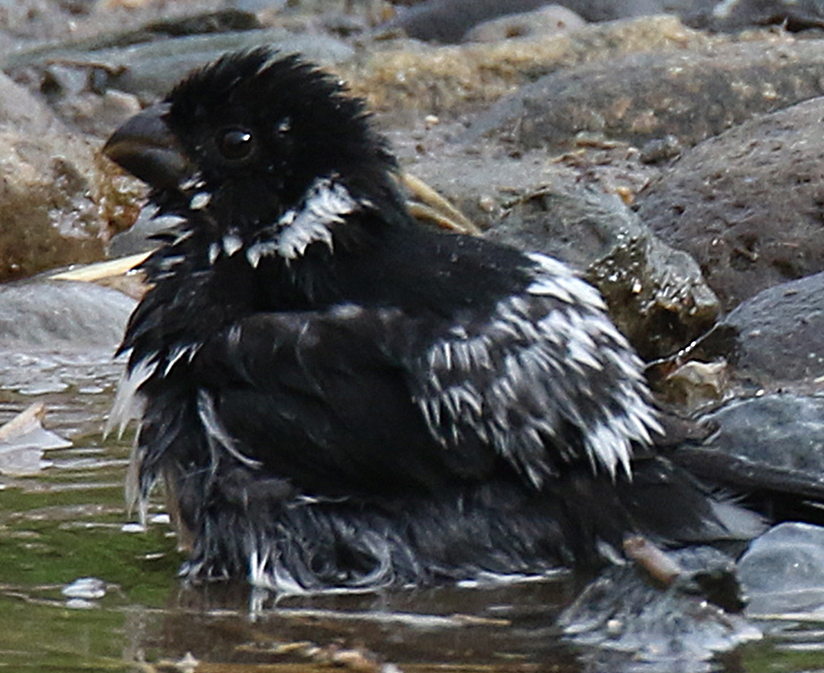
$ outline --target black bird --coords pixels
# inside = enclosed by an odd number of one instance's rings
[[[203,579],[241,577],[283,591],[359,588],[471,578],[486,574],[534,573],[561,566],[592,565],[620,557],[624,536],[637,533],[665,546],[751,537],[760,519],[712,493],[652,449],[650,435],[660,429],[636,356],[608,318],[600,294],[561,262],[475,238],[435,231],[412,220],[395,180],[396,162],[371,125],[362,101],[348,96],[340,83],[299,58],[259,49],[226,56],[184,78],[162,103],[127,122],[107,141],[106,154],[149,184],[159,213],[178,219],[142,266],[152,286],[131,317],[120,351],[129,353],[128,373],[112,419],[126,421],[132,392],[142,403],[135,463],[136,498],[144,502],[156,481],[162,477],[180,535],[191,552],[182,574]]]

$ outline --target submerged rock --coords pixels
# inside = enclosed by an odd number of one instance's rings
[[[739,578],[749,598],[748,616],[768,616],[788,613],[801,614],[814,613],[820,620],[824,606],[824,528],[803,523],[782,523],[754,541],[739,562]]]
[[[598,665],[598,670],[630,670],[642,662],[653,665],[653,670],[711,670],[710,659],[717,654],[762,637],[761,631],[741,615],[728,612],[704,597],[697,585],[713,576],[713,583],[725,581],[736,586],[733,560],[714,549],[704,547],[676,551],[669,554],[685,571],[684,578],[665,590],[655,586],[632,566],[612,566],[588,585],[572,605],[564,611],[559,620],[565,638],[584,649],[583,659]]]

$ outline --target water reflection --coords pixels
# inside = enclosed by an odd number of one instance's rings
[[[257,594],[244,584],[185,587],[175,575],[181,560],[159,498],[150,508],[148,529],[142,529],[125,509],[122,486],[132,439],[102,441],[101,430],[120,375],[120,364],[111,362],[110,348],[64,353],[0,353],[0,423],[35,401],[43,401],[50,410],[44,425],[74,442],[70,448],[46,451],[49,466],[31,477],[0,475],[0,669],[27,671],[318,671],[331,669],[389,673],[393,671],[451,671],[492,673],[594,670],[652,671],[638,662],[615,662],[602,652],[575,652],[560,642],[554,623],[559,611],[573,599],[585,579],[564,575],[535,582],[474,587],[448,587],[356,595],[290,596],[277,601],[269,594]],[[795,630],[787,638],[745,647],[706,667],[734,671],[767,666],[779,672],[822,668],[821,633]],[[81,578],[96,578],[89,586],[101,588],[104,594],[68,591]]]
[[[185,668],[187,652],[200,662],[199,670],[306,670],[331,664],[382,670],[380,662],[392,662],[404,671],[446,666],[453,671],[540,671],[540,661],[552,661],[552,669],[573,667],[572,655],[557,643],[551,623],[575,590],[569,578],[485,588],[444,588],[371,594],[274,598],[238,584],[185,587],[175,577],[180,557],[159,500],[151,506],[149,530],[142,530],[126,510],[121,489],[132,438],[104,442],[100,434],[122,367],[111,360],[108,348],[89,351],[19,353],[0,351],[0,423],[38,399],[50,409],[44,425],[74,442],[70,448],[47,451],[48,467],[34,476],[0,476],[0,662],[18,670],[161,670]],[[94,586],[95,592],[82,593],[85,586]]]

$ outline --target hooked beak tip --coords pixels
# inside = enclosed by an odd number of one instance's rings
[[[168,104],[162,103],[150,107],[129,119],[114,132],[107,141],[102,150],[106,156],[127,171],[152,187],[159,189],[176,188],[189,174],[189,163],[179,149],[174,137],[164,121],[164,116],[168,108]]]

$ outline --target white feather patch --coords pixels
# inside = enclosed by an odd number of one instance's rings
[[[191,197],[189,204],[189,210],[200,210],[206,208],[210,203],[212,196],[209,192],[198,192]]]
[[[223,425],[214,406],[213,398],[203,389],[198,391],[197,408],[199,418],[206,432],[207,437],[212,446],[216,445],[222,448],[233,457],[246,466],[253,469],[261,468],[260,462],[241,453],[237,448],[234,440]]]
[[[104,437],[109,435],[116,426],[119,439],[131,420],[141,418],[145,402],[137,389],[157,370],[158,362],[152,361],[154,354],[147,357],[140,361],[131,371],[125,370],[118,385],[114,402],[104,428]]]
[[[538,488],[558,461],[589,460],[594,471],[603,470],[614,478],[619,471],[631,475],[632,443],[649,444],[651,431],[660,429],[654,408],[649,404],[640,360],[600,307],[604,304],[596,290],[575,276],[568,266],[541,255],[531,255],[536,264],[535,279],[524,294],[507,297],[498,303],[485,324],[468,331],[453,328],[448,336],[433,343],[421,360],[423,393],[416,400],[433,436],[445,447],[454,446],[465,433],[473,433],[513,463]],[[561,438],[566,423],[577,427],[581,436],[581,449]]]
[[[312,243],[321,242],[333,249],[333,226],[344,222],[346,216],[370,205],[368,201],[355,199],[345,187],[329,178],[324,178],[315,181],[307,191],[299,206],[285,212],[276,223],[262,231],[258,239],[246,248],[245,254],[249,264],[256,269],[262,258],[276,254],[288,261],[301,257]]]
[[[344,186],[326,179],[315,182],[307,193],[303,206],[300,210],[287,212],[280,220],[277,247],[278,254],[287,259],[294,259],[303,255],[306,249],[311,243],[320,241],[332,248],[332,226],[343,221],[343,216],[350,214],[360,207],[358,203]]]
[[[229,258],[243,247],[243,242],[241,238],[237,233],[230,232],[223,236],[222,245],[224,251]]]
[[[600,310],[606,310],[606,304],[597,289],[579,277],[572,268],[560,261],[539,253],[526,253],[527,257],[537,265],[534,276],[535,280],[527,289],[528,294],[552,296],[566,303],[582,305]]]

